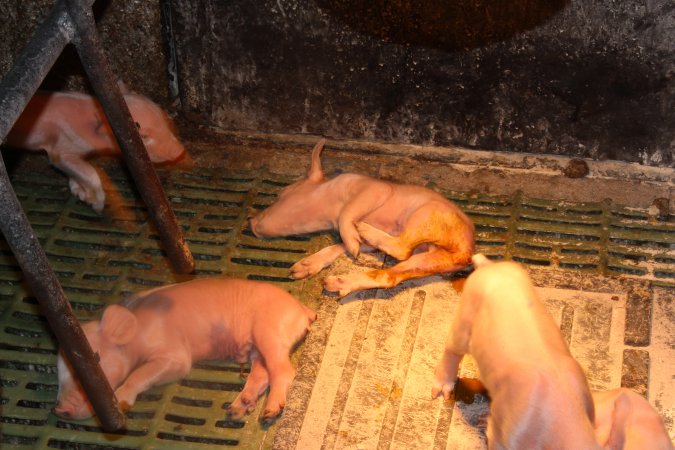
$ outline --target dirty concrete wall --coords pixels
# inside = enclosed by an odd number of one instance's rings
[[[316,0],[307,2],[294,0],[128,0],[98,0],[93,7],[113,68],[129,86],[167,107],[171,106],[160,4],[170,4],[177,49],[182,118],[231,130],[318,134],[334,137],[441,146],[454,145],[492,150],[519,151],[630,161],[675,168],[675,4],[670,0],[588,2],[584,0],[371,0]],[[56,0],[0,1],[0,74],[4,75],[38,23]],[[46,80],[45,88],[87,90],[75,50],[69,46]]]
[[[484,149],[559,154],[600,159],[608,158],[660,166],[675,166],[675,4],[670,0],[589,2],[585,0],[519,0],[483,2],[475,0],[404,0],[363,2],[359,0],[317,0],[309,2],[293,0],[172,0],[183,112],[193,120],[227,129],[288,133],[310,133],[335,137],[430,145],[457,145]]]
[[[131,89],[144,94],[167,108],[171,103],[168,81],[164,42],[162,36],[161,18],[159,0],[152,1],[136,0],[97,0],[93,8],[99,32],[114,73],[120,77]],[[0,2],[0,29],[4,31],[0,44],[0,76],[4,76],[29,40],[33,32],[49,13],[56,0],[14,0]],[[73,46],[68,45],[41,87],[53,90],[71,90],[88,91],[88,86],[78,56]]]

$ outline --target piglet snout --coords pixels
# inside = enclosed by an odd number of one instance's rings
[[[93,409],[89,402],[83,399],[79,402],[58,402],[56,406],[53,409],[54,414],[61,418],[78,420],[79,419],[86,419],[92,417],[94,413]]]
[[[58,405],[53,409],[53,413],[58,416],[66,419],[70,419],[72,416],[72,411],[67,408]]]

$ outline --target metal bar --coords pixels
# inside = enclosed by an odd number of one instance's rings
[[[151,163],[127,106],[123,98],[112,71],[103,53],[95,26],[92,10],[85,0],[65,0],[70,14],[76,29],[73,41],[94,91],[102,106],[121,149],[123,156],[138,189],[158,230],[165,250],[175,269],[181,273],[191,273],[194,269],[194,261],[155,171]]]
[[[160,7],[163,38],[167,55],[167,71],[169,86],[170,98],[173,100],[179,99],[180,92],[179,87],[177,61],[176,49],[171,8],[171,0],[159,0]]]
[[[53,270],[10,184],[4,161],[0,155],[0,203],[2,210],[0,217],[0,229],[19,264],[33,293],[39,302],[41,311],[48,321],[61,347],[74,369],[105,431],[118,430],[124,426],[125,416],[119,409],[114,393],[98,363],[98,356],[92,350]]]
[[[73,367],[105,430],[112,431],[122,428],[125,422],[125,417],[118,407],[114,393],[98,363],[98,357],[91,348],[52,268],[22,209],[9,180],[4,161],[0,154],[0,203],[2,210],[0,217],[0,228],[24,275],[63,351]],[[0,83],[0,137],[5,137],[58,57],[74,35],[74,28],[64,7],[60,2],[52,10],[49,16],[40,25],[12,68]]]
[[[0,82],[0,140],[4,139],[43,80],[65,47],[70,41],[74,34],[74,29],[65,8],[60,2],[52,10],[49,15],[36,30],[31,40],[24,49],[11,69]]]

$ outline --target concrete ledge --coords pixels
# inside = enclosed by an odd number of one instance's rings
[[[513,195],[517,190],[530,197],[583,202],[610,199],[616,204],[631,207],[648,209],[659,198],[666,199],[666,205],[672,205],[675,186],[675,169],[654,167],[616,161],[583,160],[588,167],[589,174],[580,178],[568,178],[563,172],[573,158],[522,153],[497,152],[456,147],[434,147],[375,143],[370,141],[336,140],[328,139],[322,159],[325,167],[363,173],[382,178],[405,179],[412,183],[431,184],[446,189],[462,192],[472,191],[500,195]],[[240,161],[253,157],[258,165],[266,164],[271,170],[300,175],[308,168],[309,151],[321,136],[232,132],[213,129],[206,129],[191,133],[186,137],[199,164],[213,165],[231,164],[235,158]],[[276,150],[284,153],[284,159],[273,156]]]

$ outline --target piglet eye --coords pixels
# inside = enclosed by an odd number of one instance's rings
[[[141,128],[141,127],[139,123],[137,122],[135,122],[135,124],[138,130],[139,129]]]

